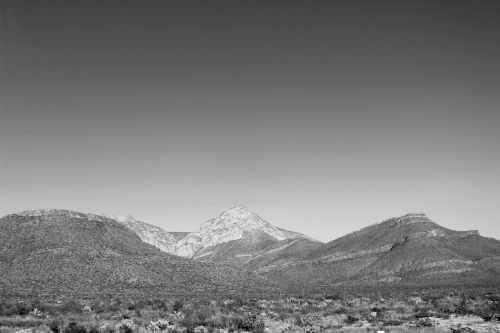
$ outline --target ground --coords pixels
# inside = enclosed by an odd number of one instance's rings
[[[28,332],[61,333],[93,333],[208,332],[361,332],[500,332],[500,292],[464,293],[445,291],[361,295],[326,295],[314,297],[290,297],[274,299],[240,297],[231,299],[219,298],[188,299],[144,296],[104,295],[83,298],[59,297],[4,297],[0,306],[0,333]]]

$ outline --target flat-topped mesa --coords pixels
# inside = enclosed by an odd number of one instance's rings
[[[390,219],[389,221],[391,220],[400,225],[418,223],[432,223],[433,221],[428,218],[424,213],[410,213],[399,217]]]

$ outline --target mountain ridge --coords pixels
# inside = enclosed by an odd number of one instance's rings
[[[141,240],[139,236],[124,225],[111,218],[100,215],[83,213],[67,210],[36,210],[6,215],[0,219],[0,291],[22,293],[80,293],[125,292],[138,291],[147,293],[182,294],[202,294],[216,290],[220,293],[237,294],[243,285],[255,291],[274,289],[271,284],[247,271],[226,265],[205,263],[171,255]]]
[[[318,242],[302,234],[276,227],[242,206],[236,206],[203,223],[196,231],[189,233],[183,232],[169,233],[158,227],[128,217],[120,218],[94,214],[86,214],[69,210],[33,210],[7,215],[22,224],[28,220],[34,225],[30,232],[34,235],[54,225],[61,229],[61,216],[71,223],[65,227],[71,229],[81,221],[95,225],[95,229],[84,235],[99,248],[107,246],[91,233],[99,231],[99,223],[115,228],[117,235],[126,235],[127,242],[149,253],[138,241],[153,247],[184,268],[190,262],[209,265],[227,264],[232,269],[252,272],[269,283],[277,283],[287,288],[328,286],[386,284],[397,285],[435,285],[446,282],[452,284],[500,282],[500,241],[480,235],[477,230],[457,231],[440,226],[422,213],[411,213],[377,222],[326,243]],[[117,260],[115,268],[119,271],[122,256],[136,258],[134,251],[116,256],[124,244],[115,244],[105,252],[108,260]],[[137,272],[140,265],[136,262],[130,279],[149,283],[155,286],[154,279],[163,280],[154,273],[147,278]],[[38,236],[40,248],[51,253],[56,247],[52,235]],[[92,248],[83,253],[77,251],[76,262],[83,262],[84,267],[88,260],[97,260],[96,250]],[[70,234],[63,243],[65,251],[73,253],[72,247],[83,246],[81,240]],[[17,248],[22,254],[25,248],[12,245],[18,235],[5,233],[2,242],[10,243],[11,250]],[[0,256],[4,260],[2,269],[8,269],[13,257],[3,251]],[[177,255],[178,243],[188,246],[183,258]],[[88,269],[95,271],[108,268],[99,265]],[[43,225],[41,231],[37,229],[36,225]],[[53,221],[43,216],[53,216]],[[20,260],[31,260],[29,256]],[[118,276],[129,276],[125,273]]]
[[[281,241],[289,238],[302,237],[306,236],[293,232],[289,232],[283,229],[278,228],[266,221],[259,216],[243,206],[236,206],[223,212],[216,217],[208,220],[201,225],[198,229],[188,235],[179,242],[178,247],[178,253],[189,257],[193,257],[199,252],[213,246],[229,242],[243,239],[248,236],[253,232],[257,231],[267,235],[277,241]]]
[[[482,236],[476,231],[456,231],[440,226],[421,213],[412,213],[387,219],[350,233],[319,246],[311,251],[301,260],[268,267],[262,267],[255,272],[272,279],[294,277],[292,283],[312,286],[329,284],[340,285],[373,284],[382,283],[396,285],[437,285],[445,283],[454,284],[500,282],[500,275],[493,273],[499,269],[494,258],[500,257],[500,241]]]

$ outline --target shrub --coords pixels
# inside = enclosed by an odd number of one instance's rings
[[[82,308],[80,304],[74,300],[72,299],[70,299],[62,304],[59,309],[60,312],[65,313],[72,313],[76,314],[81,312],[82,310]]]
[[[133,320],[129,319],[122,319],[118,325],[117,323],[117,326],[118,330],[122,333],[133,333],[133,329],[137,328],[135,323]]]
[[[325,299],[335,300],[334,301],[342,300],[344,298],[341,295],[337,294],[333,295],[327,295],[326,294]]]
[[[182,300],[176,300],[173,305],[173,310],[177,312],[181,310],[184,306],[184,304]]]
[[[202,326],[206,325],[205,319],[206,321],[206,317],[198,311],[194,311],[194,312],[189,313],[186,317],[182,319],[180,323],[188,329],[188,331],[193,331],[195,327]]]
[[[200,326],[194,328],[193,332],[196,333],[208,333],[208,331],[205,327],[200,325]]]
[[[42,312],[45,313],[50,313],[54,312],[53,306],[51,306],[45,303],[40,300],[33,300],[35,301],[31,302],[31,308],[33,309],[37,309]]]
[[[382,321],[384,326],[398,326],[404,323],[404,322],[398,319],[386,319]]]
[[[495,318],[496,318],[495,314],[493,313],[489,313],[491,314],[484,314],[482,317],[483,320],[486,321],[491,321]]]
[[[164,300],[159,299],[155,299],[152,303],[152,308],[156,310],[160,310],[167,311],[168,309],[168,303]]]
[[[421,309],[413,316],[418,319],[422,318],[426,318],[430,316],[431,315],[428,309]]]
[[[427,317],[425,318],[420,318],[417,323],[417,326],[420,327],[429,327],[433,326],[433,323],[431,319]]]
[[[262,319],[257,317],[257,315],[252,313],[245,313],[245,314],[237,316],[234,320],[234,324],[236,328],[248,331],[261,331],[265,327],[264,323]]]
[[[59,319],[52,319],[48,324],[48,326],[53,333],[60,333],[61,328],[62,324],[62,321]]]
[[[294,319],[294,321],[295,325],[300,327],[304,326],[304,321],[301,315],[297,314],[296,315]]]
[[[20,302],[16,304],[15,310],[15,314],[22,316],[28,315],[32,310],[32,309],[30,306],[23,302]]]
[[[86,328],[82,325],[75,322],[70,322],[66,328],[64,329],[64,333],[86,333]]]

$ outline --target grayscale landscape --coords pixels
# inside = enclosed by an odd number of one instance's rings
[[[0,333],[272,333],[369,332],[500,333],[500,61],[500,1],[385,1],[336,1],[0,0]]]

